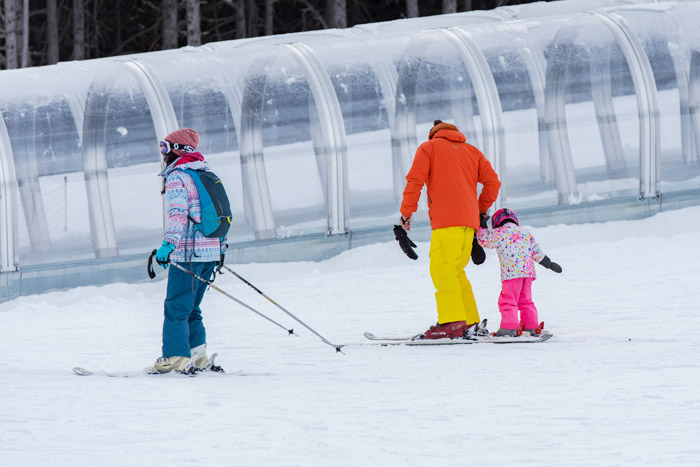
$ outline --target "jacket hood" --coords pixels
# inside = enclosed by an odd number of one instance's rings
[[[466,142],[466,137],[453,126],[455,125],[451,125],[455,129],[440,129],[433,133],[432,134],[431,139],[435,137],[440,138],[444,138],[450,141],[455,142],[462,143]],[[448,125],[450,124],[440,124],[443,125]]]
[[[205,160],[203,154],[196,152],[194,153],[188,153],[180,157],[168,166],[160,173],[158,175],[162,177],[166,177],[175,170],[182,169],[209,170],[208,165]]]
[[[438,123],[432,127],[429,133],[429,140],[436,136],[439,137],[445,138],[451,141],[458,142],[465,142],[466,140],[465,136],[459,132],[458,128],[453,124],[448,123],[437,120]]]

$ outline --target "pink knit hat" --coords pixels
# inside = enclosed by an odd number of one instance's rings
[[[198,145],[200,138],[199,133],[195,130],[188,128],[183,128],[173,132],[169,134],[165,137],[165,141],[172,143],[176,143],[190,146],[196,149]],[[178,155],[182,155],[185,154],[185,151],[173,149],[173,152]]]

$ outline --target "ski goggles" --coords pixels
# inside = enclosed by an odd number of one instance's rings
[[[167,141],[160,141],[160,152],[164,155],[169,153],[173,150],[179,150],[188,153],[193,153],[195,150],[195,148],[191,146],[178,143],[171,143]]]

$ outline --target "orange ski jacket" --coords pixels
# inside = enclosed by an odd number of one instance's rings
[[[489,162],[479,149],[465,142],[466,138],[454,125],[447,123],[439,123],[430,131],[430,139],[418,147],[411,169],[406,176],[407,183],[403,193],[403,198],[400,211],[403,217],[408,218],[416,211],[422,187],[426,184],[431,225],[432,229],[459,226],[469,227],[479,230],[479,213],[485,213],[496,200],[501,184],[496,173]],[[484,186],[477,200],[477,182]]]

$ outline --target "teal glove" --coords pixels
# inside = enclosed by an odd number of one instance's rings
[[[175,246],[170,243],[164,240],[161,247],[157,250],[156,255],[156,262],[165,269],[169,268],[168,267],[169,259],[170,254],[175,250]]]

